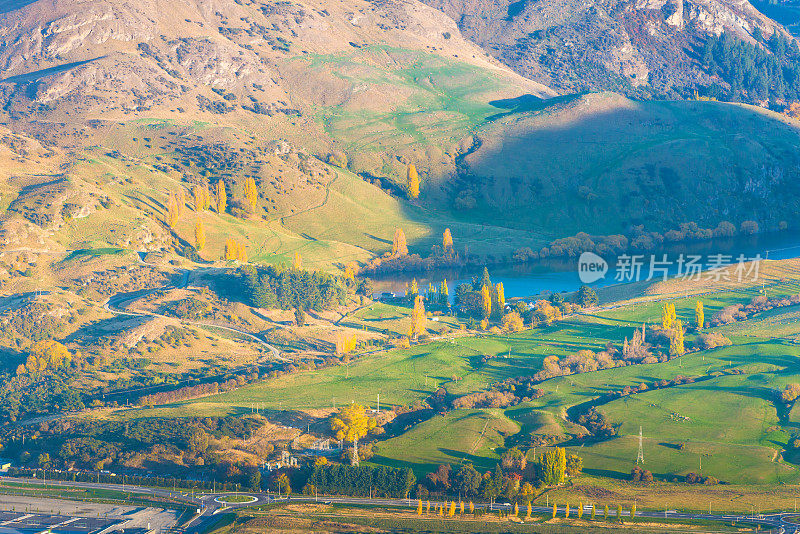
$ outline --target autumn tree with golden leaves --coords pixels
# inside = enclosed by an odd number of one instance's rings
[[[412,338],[416,338],[421,334],[425,333],[426,329],[427,318],[423,298],[420,296],[416,296],[412,310],[411,319],[411,325],[410,332]]]
[[[413,164],[409,164],[407,170],[407,192],[410,199],[417,199],[420,194],[420,182],[418,173],[415,166]]]
[[[245,195],[245,199],[252,209],[255,209],[257,204],[258,198],[258,192],[255,180],[252,176],[248,176],[245,181],[244,190]]]
[[[357,338],[355,333],[338,332],[335,339],[336,353],[341,355],[353,352],[357,346]]]
[[[198,219],[195,225],[195,247],[197,251],[202,251],[205,246],[206,242],[206,235],[204,227],[202,222]]]
[[[224,182],[221,178],[217,183],[216,188],[216,208],[218,213],[221,214],[225,213],[227,205],[227,194]]]
[[[484,319],[488,319],[491,315],[492,309],[492,300],[491,291],[488,285],[482,286],[480,291],[481,295],[481,307],[482,315]]]
[[[443,235],[443,248],[445,252],[452,250],[453,246],[453,240],[451,232],[449,228],[445,228]]]
[[[404,256],[408,254],[408,249],[407,244],[406,237],[402,228],[398,228],[395,233],[393,241],[392,251],[391,256]]]
[[[167,202],[166,208],[167,212],[166,215],[166,221],[167,225],[171,228],[175,228],[178,221],[179,215],[179,209],[178,202],[174,194],[170,193]]]

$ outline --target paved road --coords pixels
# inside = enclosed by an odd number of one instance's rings
[[[179,286],[168,285],[161,288],[150,289],[130,294],[115,295],[111,297],[105,302],[104,307],[106,310],[116,315],[136,317],[156,317],[174,320],[175,318],[151,312],[141,311],[129,311],[124,307],[125,303],[132,301],[145,295],[159,290],[177,287],[184,288],[188,286],[190,272],[187,270],[183,272],[182,281]],[[279,361],[286,362],[292,361],[282,357],[279,350],[259,337],[245,331],[225,325],[192,321],[187,321],[179,318],[181,323],[197,326],[218,328],[233,332],[248,338],[260,344],[269,350],[273,358]]]
[[[201,534],[217,520],[216,515],[226,509],[236,509],[288,501],[301,502],[321,502],[331,504],[376,504],[415,508],[418,502],[414,499],[374,499],[355,497],[329,496],[301,496],[281,497],[268,493],[243,493],[256,499],[247,503],[224,503],[219,500],[232,493],[210,493],[196,494],[144,487],[125,485],[123,490],[132,493],[170,498],[185,503],[197,508],[198,512],[181,527],[188,534]],[[797,518],[799,513],[789,512],[756,515],[691,513],[668,510],[663,512],[645,511],[637,511],[636,517],[663,519],[706,520],[710,521],[758,524],[773,529],[778,534],[800,534],[800,525],[789,522],[789,518]],[[120,491],[124,487],[119,484],[73,482],[69,481],[48,481],[47,486],[79,487]],[[513,505],[506,503],[496,503],[491,505],[478,503],[475,508],[509,511],[513,509]],[[2,480],[44,485],[44,481],[35,479],[3,477]],[[532,506],[532,512],[545,515],[552,514],[553,506]],[[557,514],[563,517],[565,511],[563,507],[557,507]],[[591,506],[584,506],[584,514],[591,513]],[[443,501],[431,501],[431,506],[442,505]],[[630,517],[630,511],[623,510],[622,517]],[[608,511],[611,517],[616,517],[616,509]],[[574,507],[570,513],[578,513]]]

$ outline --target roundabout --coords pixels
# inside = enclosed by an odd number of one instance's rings
[[[222,495],[215,498],[214,501],[221,504],[225,504],[229,505],[236,504],[250,504],[258,502],[259,498],[251,495],[241,494],[231,494],[229,495]]]

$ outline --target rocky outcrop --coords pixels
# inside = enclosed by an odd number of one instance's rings
[[[606,89],[630,92],[631,88],[648,88],[653,95],[668,92],[676,87],[711,82],[710,77],[698,66],[694,51],[706,35],[732,32],[740,38],[752,42],[752,32],[758,27],[766,37],[777,31],[789,36],[782,27],[759,12],[747,0],[602,0],[598,2],[585,2],[578,0],[422,0],[458,21],[462,33],[521,74],[565,92]]]
[[[454,20],[416,0],[352,0],[336,6],[321,0],[305,2],[282,1],[174,0],[40,0],[0,15],[0,100],[13,117],[46,116],[57,108],[82,116],[112,112],[127,115],[179,108],[217,115],[295,113],[323,102],[341,103],[365,95],[343,79],[326,79],[322,90],[313,91],[316,79],[326,72],[310,71],[307,59],[326,54],[351,54],[367,46],[391,47],[433,52],[503,73],[539,94],[552,94],[547,88],[530,83],[484,53],[479,47],[462,38]],[[398,100],[403,101],[402,88],[383,88],[383,92],[399,91]],[[391,48],[385,48],[386,62],[391,62]]]

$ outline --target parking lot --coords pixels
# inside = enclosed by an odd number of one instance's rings
[[[124,530],[128,534],[151,532],[156,533],[165,532],[176,524],[177,516],[175,510],[166,510],[158,508],[74,501],[24,496],[0,495],[0,534],[12,534],[16,532],[28,533],[49,531],[55,534],[93,534],[101,532],[107,533]]]
[[[92,534],[122,522],[120,519],[80,517],[74,517],[41,513],[11,512],[0,511],[0,532],[20,531],[25,532],[40,532],[46,530],[55,533]]]

